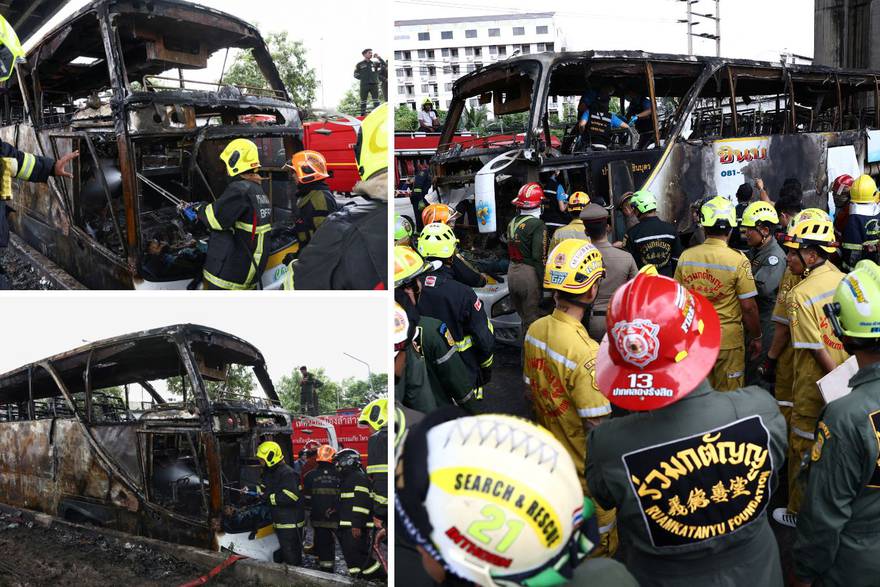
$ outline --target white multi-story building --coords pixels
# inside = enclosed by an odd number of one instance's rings
[[[396,88],[392,88],[397,104],[407,104],[416,111],[425,98],[431,98],[439,109],[448,110],[452,99],[452,86],[456,79],[481,67],[514,55],[565,50],[563,35],[553,12],[461,17],[395,21],[394,64],[396,75]]]

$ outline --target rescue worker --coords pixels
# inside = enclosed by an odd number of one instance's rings
[[[331,445],[323,445],[318,448],[316,458],[318,466],[304,477],[303,486],[304,506],[309,513],[311,525],[314,530],[314,550],[317,556],[320,570],[333,573],[335,564],[335,543],[334,534],[338,527],[341,477],[333,461],[336,451]]]
[[[294,172],[294,177],[298,185],[296,194],[298,214],[295,226],[301,251],[309,243],[316,230],[322,225],[328,216],[340,208],[329,187],[324,180],[329,178],[326,161],[323,155],[315,151],[305,150],[293,154],[291,165]]]
[[[549,255],[543,281],[544,288],[553,291],[556,308],[553,313],[534,322],[525,336],[523,377],[529,389],[528,394],[538,423],[550,431],[565,448],[574,462],[585,496],[590,495],[584,481],[585,462],[591,458],[584,451],[586,435],[612,412],[609,402],[599,391],[595,381],[595,359],[598,346],[589,336],[582,322],[597,294],[599,282],[605,274],[601,253],[584,239],[568,239],[556,246]],[[596,511],[602,537],[598,552],[613,556],[617,546],[613,509],[600,509]]]
[[[422,214],[425,208],[429,205],[426,199],[426,197],[431,190],[433,183],[430,169],[426,161],[420,161],[416,163],[416,174],[413,180],[413,186],[410,200],[417,223],[417,228],[420,232],[424,225],[422,221]]]
[[[660,219],[656,214],[657,204],[652,193],[646,190],[639,190],[632,195],[628,202],[638,218],[638,223],[627,230],[623,242],[623,247],[631,253],[639,268],[647,264],[654,265],[659,273],[669,277],[673,276],[682,250],[675,226]]]
[[[317,466],[317,451],[320,445],[317,441],[310,440],[305,443],[303,450],[305,458],[305,461],[300,468],[299,474],[299,478],[302,479]]]
[[[629,125],[609,109],[610,101],[615,89],[608,85],[603,85],[599,91],[590,89],[583,94],[578,105],[578,116],[579,120],[577,128],[579,133],[578,143],[575,147],[575,151],[582,145],[592,148],[598,147],[602,149],[607,148],[611,141],[611,129],[628,129]]]
[[[346,447],[335,454],[334,461],[341,474],[339,538],[350,576],[367,580],[380,579],[385,575],[380,563],[372,558],[371,553],[372,541],[371,530],[374,526],[371,515],[371,483],[362,468],[359,452]]]
[[[736,199],[735,214],[737,225],[741,225],[744,213],[749,204],[753,194],[752,186],[747,183],[743,183],[738,188],[735,195]],[[732,231],[728,244],[732,248],[744,253],[748,251],[749,247],[743,238],[740,231]]]
[[[317,416],[319,413],[319,405],[317,389],[323,386],[323,382],[308,371],[306,366],[300,366],[301,379],[300,386],[301,390],[300,395],[300,408],[302,412],[311,416]]]
[[[568,212],[572,219],[568,224],[558,229],[553,233],[548,250],[551,250],[564,240],[569,239],[577,239],[582,240],[587,239],[584,228],[584,224],[580,217],[580,213],[590,202],[589,195],[582,191],[577,191],[569,196],[566,207]]]
[[[720,351],[709,377],[712,387],[719,391],[731,391],[743,386],[745,366],[745,349],[754,360],[761,352],[762,336],[758,307],[755,299],[757,292],[750,262],[744,254],[727,246],[727,240],[736,223],[734,207],[728,199],[718,196],[707,201],[701,208],[701,222],[706,234],[706,242],[683,251],[675,272],[675,280],[690,290],[700,293],[713,304],[721,323],[721,334]],[[748,343],[744,345],[743,323],[748,333]]]
[[[396,303],[393,315],[394,336],[393,340],[395,353],[394,357],[395,391],[395,396],[404,406],[423,413],[427,413],[436,409],[436,405],[430,384],[425,360],[414,339],[417,331],[417,323],[408,319],[407,313],[401,305]]]
[[[743,240],[749,248],[746,255],[750,262],[757,292],[756,300],[762,336],[761,355],[756,359],[746,356],[746,372],[745,381],[747,385],[757,384],[759,380],[757,369],[764,361],[771,346],[775,330],[772,318],[780,283],[786,267],[785,256],[775,237],[776,228],[779,223],[778,214],[772,205],[763,201],[757,201],[745,208],[740,225],[740,231]]]
[[[261,480],[261,488],[264,501],[269,505],[272,517],[274,530],[279,542],[281,559],[284,563],[296,566],[302,566],[302,539],[301,534],[304,523],[303,504],[300,498],[300,481],[293,469],[284,462],[284,456],[280,445],[273,441],[265,441],[259,445],[256,455],[264,464]]]
[[[32,182],[47,183],[49,176],[73,178],[72,173],[67,170],[68,163],[79,156],[79,151],[73,151],[62,156],[57,160],[21,151],[11,144],[0,140],[0,174],[3,187],[0,191],[0,251],[8,247],[10,236],[8,217],[12,212],[7,203],[12,197],[11,178]],[[2,15],[0,18],[0,85],[13,76],[17,63],[25,60],[25,52],[15,31]],[[0,290],[9,289],[11,284],[3,268],[0,264]]]
[[[408,216],[395,213],[394,238],[395,246],[413,246],[412,238],[414,230],[414,225],[412,221]]]
[[[772,398],[761,388],[751,387],[717,394],[707,379],[720,350],[721,330],[717,314],[708,299],[655,272],[644,270],[615,293],[608,310],[609,334],[600,345],[596,368],[598,386],[611,403],[635,413],[608,420],[591,431],[587,440],[586,482],[598,506],[616,509],[620,540],[627,545],[625,563],[642,587],[682,587],[711,585],[783,587],[779,550],[766,514],[786,450],[784,421]],[[751,455],[732,459],[731,454]]]
[[[379,108],[379,93],[380,79],[379,74],[380,68],[384,63],[378,55],[373,53],[372,48],[367,48],[362,51],[362,55],[363,59],[357,63],[354,72],[353,77],[359,81],[360,109],[360,116],[363,117],[367,114],[367,105],[368,97],[372,96],[373,109]],[[381,63],[376,63],[372,60],[375,56]]]
[[[560,179],[561,172],[557,171],[546,177],[543,183],[543,190],[544,196],[541,207],[540,216],[545,225],[547,235],[546,238],[550,239],[554,236],[555,232],[569,222],[570,218],[566,211],[568,204],[569,196],[566,192],[565,187]]]
[[[398,585],[463,585],[633,587],[638,585],[622,564],[606,557],[587,558],[599,540],[593,502],[583,496],[580,480],[566,449],[546,430],[523,419],[501,414],[469,416],[452,407],[437,411],[413,426],[407,417],[407,433],[400,435],[395,492],[397,543],[395,562]],[[415,567],[421,554],[421,566],[433,581],[425,580]]]
[[[487,284],[486,276],[464,258],[459,247],[457,247],[452,260],[452,269],[456,280],[472,288],[481,288]],[[461,216],[459,212],[446,204],[430,204],[423,210],[421,218],[424,226],[434,223],[443,223],[453,228],[457,219]]]
[[[629,252],[615,247],[608,241],[609,227],[609,213],[604,207],[591,202],[580,214],[588,238],[601,254],[605,272],[603,279],[599,283],[596,298],[593,303],[587,330],[591,338],[599,343],[606,332],[606,313],[608,304],[615,291],[626,282],[635,277],[638,269],[634,259]]]
[[[361,180],[353,187],[353,193],[365,199],[365,203],[346,206],[323,223],[320,231],[315,233],[309,245],[289,267],[285,289],[314,290],[330,290],[386,290],[388,241],[387,174],[388,144],[387,130],[388,106],[385,102],[368,115],[361,123],[355,148],[355,155]]]
[[[878,193],[876,183],[870,175],[862,175],[854,181],[850,190],[850,202],[848,208],[848,215],[842,230],[841,239],[841,266],[844,271],[852,271],[857,263],[864,255],[865,249],[876,250],[880,236],[880,206],[878,206]]]
[[[507,277],[510,294],[514,307],[522,322],[521,331],[523,336],[530,326],[540,315],[541,287],[547,250],[546,228],[539,216],[543,190],[538,183],[527,183],[521,187],[516,198],[511,203],[520,211],[508,225],[506,234],[509,258],[510,262]]]
[[[490,382],[493,361],[494,337],[492,326],[480,300],[473,289],[455,280],[451,260],[458,242],[451,228],[445,224],[434,223],[426,226],[421,232],[418,242],[418,252],[427,261],[438,260],[442,263],[440,268],[429,271],[421,280],[423,287],[416,306],[421,314],[434,318],[445,323],[461,357],[470,370],[473,380],[480,382],[474,392],[475,399],[482,399],[484,386]]]
[[[269,200],[263,191],[258,148],[251,140],[239,138],[230,142],[220,155],[232,180],[218,200],[212,203],[187,204],[183,211],[192,219],[193,215],[211,230],[206,259],[202,274],[204,289],[250,290],[260,283],[268,253],[265,249],[265,239],[271,229],[272,206]]]
[[[789,440],[789,496],[788,507],[775,509],[772,517],[779,523],[794,528],[802,500],[804,480],[800,475],[815,438],[814,433],[824,402],[818,387],[818,381],[848,358],[848,354],[834,332],[822,309],[832,296],[844,276],[828,259],[837,247],[832,222],[826,213],[809,209],[802,212],[788,228],[783,244],[786,249],[788,266],[792,274],[804,276],[788,293],[786,302],[793,352],[794,391]]]
[[[872,261],[864,260],[837,286],[832,303],[823,307],[835,333],[847,352],[855,355],[860,370],[848,381],[853,391],[827,404],[821,415],[810,457],[808,484],[798,520],[793,552],[797,587],[818,584],[830,587],[844,587],[875,584],[880,575],[880,437],[880,337],[876,326],[880,323],[880,268]]]
[[[834,218],[835,234],[840,241],[847,222],[849,213],[850,193],[852,186],[854,182],[854,178],[848,174],[841,174],[832,181],[831,189],[833,201],[835,205],[835,213]]]
[[[377,528],[385,528],[387,523],[388,497],[387,491],[388,471],[388,413],[387,398],[383,397],[372,401],[363,408],[358,419],[358,425],[367,426],[373,431],[368,440],[366,473],[371,483],[372,514],[374,522]]]
[[[416,345],[421,351],[426,367],[434,402],[437,406],[458,405],[470,412],[476,411],[476,395],[480,386],[479,378],[467,366],[459,353],[452,333],[444,322],[420,313],[417,307],[423,288],[423,276],[432,270],[432,265],[426,262],[414,251],[408,247],[395,247],[394,253],[395,267],[395,300],[406,312],[408,319],[415,322],[419,327],[416,336]]]

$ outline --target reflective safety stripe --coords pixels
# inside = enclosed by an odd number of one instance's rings
[[[245,281],[245,284],[255,284],[255,276],[258,280],[261,276],[256,276],[256,271],[260,264],[263,255],[264,241],[265,234],[257,232],[257,244],[252,257],[252,261],[250,264],[248,275]]]
[[[523,378],[524,382],[528,385],[530,385],[531,381],[529,377],[524,374],[523,373]]]
[[[312,490],[312,494],[317,495],[329,495],[338,496],[340,492],[339,489],[333,488],[316,488]]]
[[[791,401],[781,400],[777,400],[777,404],[780,406],[785,407],[793,407],[793,402]]]
[[[387,463],[383,464],[367,465],[366,471],[368,474],[373,473],[388,473],[388,467]]]
[[[247,232],[250,234],[264,234],[270,232],[271,228],[271,224],[258,225],[255,230],[252,224],[239,221],[235,221],[234,227]]]
[[[836,290],[829,290],[811,298],[806,301],[807,305],[812,305],[834,295]]]
[[[458,351],[457,347],[453,346],[441,357],[435,361],[435,364],[440,365],[446,362],[452,358]]]
[[[696,261],[684,261],[679,264],[680,266],[685,267],[690,266],[710,269],[714,269],[728,271],[736,271],[736,266],[731,266],[718,264],[708,263]]]
[[[790,322],[787,318],[782,317],[778,316],[771,316],[771,321],[779,323],[788,326]]]
[[[373,497],[374,501],[379,504],[383,505],[387,505],[388,503],[388,498],[374,493]]]
[[[349,567],[348,570],[350,575],[353,575],[360,574],[361,570],[359,567]]]
[[[591,408],[579,408],[577,411],[579,416],[583,418],[589,418],[600,417],[608,414],[612,412],[610,405],[606,406]]]
[[[342,492],[344,493],[340,493],[340,498],[346,499],[349,498],[354,498],[355,495],[354,492]]]
[[[808,349],[817,350],[825,348],[825,345],[822,343],[796,342],[791,343],[793,348],[798,349]]]
[[[24,180],[29,180],[35,167],[36,157],[29,153],[24,153],[21,167],[17,173],[16,178]]]
[[[738,294],[738,298],[742,300],[757,296],[757,291],[747,293],[739,295]]]
[[[209,227],[215,230],[224,230],[216,218],[214,212],[213,208],[213,204],[208,204],[204,209],[204,213],[208,221]]]
[[[353,524],[349,521],[340,521],[339,524],[340,527],[349,527]]]
[[[354,489],[355,492],[359,491],[367,493],[371,493],[370,489],[366,487],[362,486],[355,486]]]
[[[335,567],[333,562],[319,562],[319,567],[322,568],[327,568],[331,569]]]
[[[370,515],[370,510],[367,508],[365,508],[357,506],[353,506],[352,509],[353,512],[361,513],[366,515]]]
[[[483,387],[479,387],[473,390],[475,400],[482,400],[484,396],[484,389]]]
[[[634,243],[638,243],[658,239],[670,239],[674,240],[677,238],[675,235],[667,234],[659,234],[640,238],[633,241]]]
[[[298,522],[300,523],[283,524],[279,523],[273,524],[273,527],[279,529],[292,529],[301,528],[304,526],[304,522]]]
[[[806,439],[811,440],[815,440],[814,434],[800,429],[792,425],[792,432],[797,436]]]
[[[294,501],[298,501],[299,497],[294,493],[286,489],[282,489],[283,493],[292,500]]]
[[[477,390],[476,388],[472,390],[468,393],[468,394],[456,402],[457,405],[461,405],[465,403],[471,399],[476,395]]]
[[[483,368],[487,368],[493,365],[494,356],[495,355],[491,356],[479,365]]]
[[[599,527],[599,533],[602,534],[606,534],[612,530],[615,526],[616,524],[616,520],[612,520],[612,521],[609,525]]]
[[[843,249],[850,250],[854,250],[861,251],[863,247],[863,244],[842,243],[841,246]]]
[[[249,285],[240,284],[225,280],[216,276],[215,276],[206,270],[203,270],[203,278],[207,281],[222,289],[231,290],[250,290],[255,288],[254,282]],[[253,273],[253,266],[251,269],[251,273]]]
[[[374,528],[375,526],[376,525],[372,522],[367,522],[365,526],[365,527],[370,528]]]
[[[367,575],[367,574],[371,574],[375,572],[377,572],[380,567],[380,563],[378,562],[374,562],[374,564],[364,570],[362,574]]]
[[[276,502],[276,497],[274,493],[272,494],[270,494],[269,499],[270,503],[274,506],[277,505]]]
[[[568,369],[573,370],[577,368],[577,364],[563,355],[549,348],[547,344],[531,335],[526,335],[525,341],[531,344],[541,350],[546,352],[549,358],[567,367]]]
[[[739,377],[743,375],[743,371],[737,371],[733,372],[728,372],[727,377],[729,379],[734,379]]]
[[[459,351],[459,352],[463,352],[467,350],[472,347],[473,343],[472,337],[470,335],[466,335],[461,341],[456,341],[455,345]]]

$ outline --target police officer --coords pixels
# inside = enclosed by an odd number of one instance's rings
[[[761,329],[756,298],[757,292],[750,262],[742,253],[727,246],[727,240],[736,223],[734,207],[728,199],[719,196],[709,200],[701,207],[701,222],[707,237],[704,243],[685,250],[680,259],[675,272],[676,281],[709,299],[720,318],[722,335],[719,355],[708,380],[717,391],[729,391],[743,386],[745,366],[743,323],[748,333],[748,353],[754,360],[761,351]]]
[[[472,288],[481,288],[487,284],[486,276],[463,257],[458,246],[452,258],[452,269],[456,280]],[[423,211],[421,217],[423,226],[434,223],[442,223],[454,228],[456,220],[460,217],[460,213],[447,204],[437,203],[427,206]]]
[[[386,290],[387,270],[388,217],[387,198],[387,161],[388,157],[387,134],[388,105],[384,103],[368,115],[362,122],[355,147],[355,156],[361,181],[353,187],[353,193],[362,197],[366,202],[347,206],[326,220],[297,261],[291,263],[284,289]]]
[[[314,546],[320,570],[333,573],[335,564],[335,543],[334,534],[338,526],[341,477],[332,460],[336,453],[335,449],[328,445],[321,445],[317,451],[317,466],[303,478],[303,495],[305,508],[310,512],[310,521],[314,531]]]
[[[399,303],[395,303],[393,318],[395,358],[394,362],[395,376],[395,396],[404,406],[423,413],[427,413],[437,408],[430,384],[425,360],[415,339],[417,331],[417,322],[409,320],[406,310]]]
[[[236,139],[231,141],[220,155],[232,180],[219,199],[212,203],[190,205],[196,217],[211,230],[203,273],[203,285],[205,289],[244,290],[253,289],[259,282],[269,253],[265,249],[265,239],[271,228],[271,203],[262,189],[262,178],[259,174],[260,162],[257,146],[249,139]]]
[[[646,190],[641,190],[634,193],[628,202],[638,218],[638,223],[627,230],[623,242],[623,247],[631,253],[639,268],[647,264],[654,265],[660,274],[672,277],[681,252],[681,244],[677,236],[677,230],[675,226],[660,219],[656,214],[657,204],[652,193]]]
[[[757,291],[756,299],[762,335],[762,352],[759,358],[746,357],[746,373],[745,382],[750,385],[758,383],[757,367],[763,363],[771,346],[774,333],[774,325],[771,319],[781,280],[786,268],[785,256],[775,237],[775,231],[779,221],[778,214],[772,205],[763,201],[757,201],[747,206],[743,212],[740,227],[743,242],[749,247],[746,256],[750,261]]]
[[[842,268],[846,271],[851,271],[863,256],[865,247],[876,250],[880,236],[880,207],[878,207],[878,196],[876,183],[870,175],[862,175],[854,181],[850,190],[850,202],[848,208],[849,213],[842,230],[841,241],[841,260]]]
[[[569,196],[567,204],[567,211],[571,217],[571,222],[555,231],[550,241],[549,250],[551,250],[564,240],[569,239],[576,239],[583,240],[587,238],[585,233],[583,220],[579,217],[581,212],[590,202],[589,196],[584,191],[577,191]]]
[[[880,423],[880,338],[876,329],[880,321],[880,267],[868,260],[864,260],[837,286],[832,303],[824,307],[834,330],[848,352],[855,355],[860,370],[849,380],[850,393],[829,403],[821,414],[810,456],[808,485],[797,523],[797,533],[793,551],[797,585],[850,586],[875,584],[880,575]]]
[[[543,188],[538,183],[529,183],[522,186],[512,203],[520,212],[509,223],[506,231],[509,258],[508,285],[512,302],[522,322],[521,329],[524,335],[528,328],[540,315],[541,286],[547,249],[546,228],[544,223],[540,218],[540,208],[543,195]]]
[[[377,527],[382,528],[386,526],[387,520],[388,498],[387,490],[388,472],[388,415],[387,398],[383,397],[372,401],[363,408],[358,420],[358,424],[370,427],[374,431],[368,439],[367,466],[366,471],[371,483],[372,514],[375,523],[378,519]]]
[[[261,487],[264,501],[269,505],[272,517],[274,530],[279,542],[281,558],[286,564],[302,566],[302,549],[301,532],[304,524],[303,505],[300,499],[300,481],[293,469],[284,462],[284,457],[280,445],[273,441],[266,441],[259,445],[256,455],[264,464]]]
[[[308,371],[306,366],[300,366],[301,377],[300,408],[302,412],[311,416],[317,416],[319,412],[319,405],[317,389],[323,386],[323,382]]]
[[[50,176],[72,178],[73,176],[66,168],[68,163],[79,156],[79,150],[64,155],[57,160],[20,151],[11,144],[0,141],[0,174],[4,183],[10,182],[12,178],[27,181],[45,183]],[[14,74],[14,70],[19,60],[24,61],[25,52],[13,27],[0,15],[0,84],[4,83]],[[7,188],[0,193],[0,251],[8,246],[10,234],[7,216],[11,211],[7,206],[6,201],[12,198],[11,190]],[[10,283],[1,264],[0,267],[0,290],[10,288]]]
[[[421,280],[423,287],[417,306],[420,313],[441,321],[447,326],[461,357],[472,373],[473,379],[480,382],[473,395],[480,400],[483,394],[483,386],[489,383],[493,361],[494,337],[491,324],[481,302],[472,289],[456,281],[451,267],[453,255],[457,245],[457,240],[451,228],[443,224],[435,223],[426,226],[418,238],[418,253],[428,261],[439,260],[442,264],[440,268],[429,271]]]
[[[802,280],[791,288],[786,299],[793,354],[793,405],[790,423],[789,452],[789,496],[788,507],[774,509],[773,518],[780,524],[794,527],[803,496],[802,466],[815,440],[814,431],[824,403],[816,382],[848,358],[848,354],[834,332],[822,308],[833,295],[844,276],[827,258],[837,250],[833,225],[826,212],[816,209],[806,209],[788,227],[783,244],[786,249],[788,266],[793,274],[803,276]]]
[[[369,580],[384,577],[384,572],[380,563],[372,558],[371,553],[372,539],[371,530],[374,526],[371,514],[372,508],[370,480],[362,469],[359,452],[346,447],[334,456],[334,461],[341,475],[339,538],[350,576]]]
[[[612,412],[607,399],[601,395],[595,382],[595,359],[598,346],[589,336],[582,322],[596,296],[599,282],[605,274],[601,254],[588,241],[581,239],[568,239],[556,246],[550,253],[543,280],[544,287],[553,291],[556,308],[551,315],[540,318],[531,325],[525,337],[523,374],[538,423],[547,428],[566,449],[575,464],[585,495],[590,495],[583,480],[583,474],[589,455],[584,453],[585,435]],[[600,553],[614,555],[617,543],[614,527],[614,512],[610,509],[597,511],[601,536]]]
[[[596,369],[599,389],[613,404],[636,413],[608,420],[591,431],[587,441],[586,482],[595,501],[604,508],[616,508],[619,537],[628,546],[625,563],[642,587],[709,585],[754,585],[782,587],[783,579],[778,548],[766,514],[786,450],[785,423],[772,398],[761,388],[751,387],[716,394],[707,378],[718,354],[721,336],[719,319],[709,300],[672,280],[643,271],[617,291],[609,307],[609,323],[615,326],[600,346]]]
[[[598,343],[606,333],[606,313],[608,304],[615,291],[626,282],[635,277],[638,270],[635,261],[629,252],[615,247],[608,241],[609,221],[609,211],[597,204],[591,202],[580,214],[588,238],[601,254],[605,270],[605,275],[599,283],[597,295],[593,303],[589,321],[588,332],[591,338]]]
[[[362,51],[363,59],[357,63],[354,72],[353,77],[359,81],[360,97],[360,116],[366,116],[368,96],[371,96],[373,101],[373,110],[379,106],[379,88],[380,84],[379,69],[384,62],[378,55],[373,53],[372,49],[368,48]],[[374,57],[381,62],[377,64],[373,60]]]
[[[339,210],[339,206],[325,181],[329,177],[326,160],[323,155],[315,151],[304,150],[298,152],[293,155],[291,164],[298,187],[296,192],[298,215],[296,221],[297,238],[300,244],[300,250],[308,244],[315,232],[324,222],[329,215]]]
[[[410,321],[415,321],[419,328],[416,335],[416,344],[420,349],[426,365],[428,377],[436,406],[457,404],[472,412],[476,409],[476,396],[480,387],[480,380],[467,366],[459,353],[452,333],[444,322],[420,313],[417,307],[423,288],[423,276],[432,270],[432,266],[424,261],[417,253],[408,247],[395,247],[394,253],[395,267],[395,300],[405,310]]]

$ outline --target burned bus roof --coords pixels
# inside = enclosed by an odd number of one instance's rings
[[[26,70],[38,70],[42,89],[77,95],[102,89],[102,84],[106,85],[108,66],[106,62],[105,44],[97,22],[106,15],[117,28],[123,54],[115,58],[123,61],[130,81],[140,80],[142,76],[158,74],[173,68],[187,69],[200,66],[195,63],[218,50],[229,47],[252,49],[260,69],[272,89],[286,95],[286,90],[259,30],[243,20],[220,11],[182,0],[154,0],[147,2],[136,0],[96,0],[64,20],[28,52]],[[167,61],[165,44],[170,40],[177,55],[192,54],[192,62]],[[163,46],[151,54],[147,47],[149,40],[162,38]]]
[[[85,391],[83,376],[86,366],[91,365],[91,384],[93,389],[101,389],[135,381],[149,381],[181,374],[180,358],[172,341],[178,338],[188,341],[193,349],[213,361],[255,366],[264,364],[263,356],[253,345],[235,336],[213,328],[191,324],[180,324],[127,334],[98,341],[37,361],[0,375],[0,402],[12,402],[27,401],[29,393],[28,372],[33,372],[33,398],[38,399],[60,395],[47,370],[41,367],[42,362],[50,364],[59,374],[71,393]]]
[[[5,0],[0,5],[0,13],[10,23],[23,43],[45,23],[51,19],[69,0]]]

